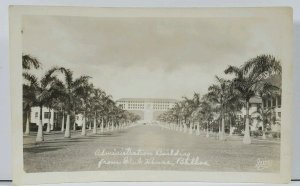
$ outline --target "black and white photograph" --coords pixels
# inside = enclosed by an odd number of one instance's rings
[[[73,172],[134,171],[153,171],[210,173],[235,172],[242,175],[247,173],[282,174],[282,161],[291,157],[282,154],[283,145],[290,146],[283,138],[290,134],[281,132],[290,128],[287,117],[289,101],[283,101],[289,94],[284,89],[288,87],[287,82],[283,75],[288,76],[289,65],[287,48],[283,48],[289,43],[289,27],[281,27],[279,24],[288,25],[289,8],[266,8],[265,11],[257,9],[247,9],[244,16],[231,15],[227,17],[222,11],[214,10],[207,16],[202,15],[210,9],[192,9],[193,14],[184,14],[190,10],[183,10],[182,14],[172,14],[172,10],[161,11],[156,9],[157,15],[147,14],[140,16],[124,16],[112,15],[98,16],[51,14],[30,14],[22,15],[19,28],[21,43],[18,61],[22,61],[22,88],[20,87],[22,98],[22,117],[17,124],[22,144],[22,168],[25,173]],[[244,12],[231,9],[230,12]],[[201,16],[194,16],[198,11]],[[260,16],[255,15],[256,10]],[[269,14],[278,16],[265,16]]]

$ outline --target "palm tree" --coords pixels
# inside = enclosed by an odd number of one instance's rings
[[[73,126],[73,131],[76,131],[76,120],[77,114],[80,114],[82,109],[82,102],[80,98],[80,95],[79,94],[75,94],[73,98],[73,103],[72,105],[75,116]]]
[[[30,119],[31,107],[32,107],[34,103],[32,100],[34,100],[34,91],[33,87],[31,87],[25,84],[23,84],[23,109],[26,114],[26,120],[25,135],[29,135],[30,131],[30,125],[29,127]],[[29,55],[22,55],[22,60],[23,76],[33,76],[28,72],[32,67],[35,69],[36,69],[40,68],[41,64],[37,59]]]
[[[175,106],[170,110],[170,114],[174,117],[169,117],[172,118],[175,120],[176,127],[175,130],[178,131],[179,131],[181,127],[180,122],[180,117],[181,107],[180,103],[176,102],[178,103],[175,103]]]
[[[63,86],[61,82],[54,76],[52,76],[52,74],[55,69],[50,69],[50,70],[46,72],[46,74],[42,77],[40,81],[34,76],[29,74],[24,74],[24,78],[29,82],[29,85],[24,86],[32,90],[31,93],[31,100],[33,104],[40,107],[40,120],[38,126],[38,131],[36,139],[37,142],[40,142],[44,140],[43,135],[43,107],[48,103],[55,99],[61,95],[62,95],[62,90]]]
[[[101,132],[104,132],[104,124],[105,126],[105,127],[108,131],[110,129],[109,125],[110,121],[110,113],[112,109],[113,104],[111,98],[112,98],[111,95],[104,95],[103,94],[102,99],[103,115],[101,125]],[[105,120],[105,123],[104,122]]]
[[[73,77],[73,72],[70,70],[62,67],[60,68],[56,68],[55,71],[59,71],[64,74],[65,79],[64,84],[64,92],[66,96],[66,112],[67,116],[66,123],[66,128],[64,137],[66,138],[70,138],[71,137],[70,128],[70,117],[72,114],[75,118],[75,111],[74,104],[78,93],[82,92],[82,91],[88,83],[88,81],[90,77],[88,76],[80,76],[79,78],[75,79]]]
[[[64,129],[64,118],[65,102],[65,95],[60,95],[62,96],[57,97],[59,98],[53,99],[52,104],[51,104],[53,109],[57,111],[60,111],[62,116],[61,126],[61,130],[63,133]],[[58,121],[56,121],[57,123],[55,124],[58,124]],[[57,119],[59,118],[58,116]]]
[[[206,122],[206,137],[209,137],[209,128],[213,119],[213,109],[212,104],[209,99],[209,97],[207,94],[203,96],[202,99],[200,109],[201,107],[201,113],[200,111],[203,120]]]
[[[229,119],[226,120],[229,122],[229,135],[232,136],[233,128],[232,123],[233,125],[233,118],[236,118],[237,114],[240,113],[244,104],[241,98],[239,91],[235,90],[233,85],[232,82],[230,82],[227,93],[228,95],[226,102],[226,103],[224,106],[225,111],[224,112],[225,117]]]
[[[180,102],[180,106],[181,110],[180,113],[181,117],[179,118],[181,118],[182,128],[183,126],[182,130],[184,133],[187,132],[187,126],[188,120],[187,122],[189,115],[190,117],[191,111],[190,107],[189,109],[189,104],[188,100],[184,100]]]
[[[196,127],[197,125],[196,135],[200,135],[200,125],[202,122],[203,117],[202,115],[202,111],[203,111],[201,106],[198,107],[194,109],[196,110],[193,111],[191,115],[192,120],[193,124],[196,120],[197,124]],[[190,130],[190,135],[192,132],[190,128]]]
[[[221,126],[218,128],[220,128],[219,133],[219,138],[220,140],[224,140],[225,130],[225,110],[226,106],[228,103],[233,97],[234,96],[230,94],[230,81],[216,76],[217,84],[215,84],[209,87],[208,89],[209,91],[208,96],[211,102],[215,103],[217,106],[220,112]]]
[[[35,96],[34,87],[33,87],[29,85],[23,84],[23,110],[26,114],[26,122],[25,131],[25,135],[29,135],[30,133],[30,125],[29,127],[30,119],[31,107],[35,104],[34,99],[35,101]]]
[[[186,120],[184,121],[188,121],[189,125],[189,133],[191,134],[193,133],[194,121],[192,118],[192,114],[200,105],[200,95],[198,93],[194,93],[194,95],[192,99],[188,99],[187,97],[184,97],[185,101],[185,104],[184,104],[186,108],[185,109],[185,110],[186,115],[185,113]]]
[[[227,108],[226,112],[228,117],[229,123],[229,135],[232,136],[233,132],[233,119],[235,119],[236,118],[238,113],[241,113],[241,110],[243,106],[243,103],[239,100],[241,99],[233,99],[231,103],[228,104],[226,110]]]
[[[262,105],[264,104],[260,104],[260,106],[259,104],[256,111],[255,111],[251,114],[253,118],[257,119],[260,122],[262,122],[262,139],[266,139],[265,131],[267,127],[267,124],[270,124],[272,121],[272,115],[273,109],[271,108],[266,108]]]
[[[244,144],[250,144],[251,142],[249,124],[250,115],[249,112],[249,99],[257,95],[258,91],[261,87],[262,82],[263,83],[262,79],[267,75],[275,73],[281,73],[281,67],[280,62],[270,55],[260,55],[254,58],[253,58],[248,61],[241,67],[229,66],[225,71],[226,74],[234,74],[235,76],[232,81],[233,81],[233,87],[240,92],[241,97],[246,104],[246,110],[245,129],[243,141]]]
[[[276,96],[280,95],[281,91],[280,88],[268,82],[263,82],[257,86],[257,94],[261,99],[263,101],[265,99]],[[262,138],[266,140],[265,131],[268,116],[271,116],[272,114],[273,109],[271,108],[266,108],[264,107],[264,103],[260,104],[262,105],[258,105],[257,111],[254,113],[258,113],[259,115],[257,118],[258,120],[262,122]]]
[[[101,90],[96,88],[92,90],[94,91],[93,92],[91,100],[92,100],[91,102],[91,106],[94,113],[93,128],[93,134],[96,134],[97,132],[97,113],[101,114],[102,109],[103,111],[103,107],[102,96],[106,93]],[[99,117],[101,121],[101,117],[99,115]]]
[[[115,118],[118,130],[119,129],[121,129],[121,123],[123,119],[124,113],[124,111],[121,106],[116,106],[115,109],[116,110],[115,113]]]
[[[115,104],[112,99],[107,99],[106,102],[107,100],[106,104],[107,110],[107,124],[108,130],[109,130],[113,131],[114,129],[114,118],[115,110],[114,106],[115,108]]]
[[[84,136],[86,135],[86,122],[91,108],[91,97],[93,89],[93,85],[91,84],[86,84],[88,83],[84,84],[83,85],[80,89],[77,89],[76,91],[76,95],[78,95],[80,97],[81,101],[81,106],[83,113],[83,119],[82,130],[81,135]]]

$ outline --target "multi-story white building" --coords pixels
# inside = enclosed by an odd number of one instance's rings
[[[270,97],[263,99],[264,108],[270,111],[272,116],[272,123],[271,127],[272,131],[277,132],[281,131],[280,130],[281,120],[281,95],[276,96]]]
[[[156,121],[158,116],[162,113],[174,107],[177,100],[173,99],[150,98],[149,98],[123,98],[116,100],[117,107],[118,106],[119,106],[123,109],[139,115],[141,117],[141,121],[144,122],[151,122]]]
[[[43,107],[42,110],[42,117],[43,125],[50,123],[50,129],[53,130],[54,124],[58,116],[58,114],[54,109],[50,109],[47,107]],[[30,119],[30,123],[34,123],[34,124],[38,125],[40,120],[40,107],[32,107],[31,110]]]
[[[277,93],[272,96],[264,96],[263,99],[257,96],[250,99],[250,108],[249,113],[252,119],[251,125],[250,127],[251,131],[260,130],[262,127],[262,121],[257,120],[256,117],[258,115],[257,111],[259,106],[260,108],[262,105],[265,111],[265,112],[269,112],[269,122],[271,129],[271,131],[276,132],[280,132],[281,118],[281,94]],[[269,75],[265,77],[264,81],[276,86],[277,87],[281,88],[281,76],[279,75]],[[244,107],[240,115],[242,117],[246,115],[246,110]]]
[[[250,127],[250,131],[253,131],[262,130],[263,126],[261,125],[263,124],[261,120],[257,119],[258,117],[261,113],[258,108],[262,106],[262,104],[264,104],[263,106],[265,111],[263,112],[270,112],[270,115],[268,115],[269,126],[270,126],[271,131],[276,132],[280,132],[281,116],[281,96],[274,96],[276,97],[271,97],[262,99],[258,97],[254,97],[250,99],[250,106],[249,113],[251,120]],[[239,114],[238,112],[238,117],[237,119],[241,121],[241,119],[243,123],[245,122],[246,110],[244,106]],[[271,120],[270,122],[270,118],[272,118]]]
[[[53,109],[49,109],[48,107],[43,107],[42,110],[42,117],[43,125],[48,125],[46,124],[50,123],[50,130],[54,130],[54,126],[60,126],[61,128],[63,118],[62,113],[59,112]],[[40,107],[32,107],[31,110],[30,119],[30,123],[38,125],[40,120]],[[75,117],[75,122],[77,126],[82,126],[83,120],[83,115],[81,114],[77,114]],[[64,117],[64,122],[66,122],[66,114]],[[71,125],[72,127],[74,123],[71,123]]]

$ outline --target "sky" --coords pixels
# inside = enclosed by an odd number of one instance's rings
[[[249,59],[261,54],[271,54],[280,59],[281,53],[280,45],[283,37],[282,32],[275,20],[263,18],[241,18],[237,17],[225,18],[159,18],[109,17],[105,18],[60,16],[23,16],[23,54],[29,54],[37,58],[42,64],[43,69],[35,72],[39,76],[52,66],[61,66],[72,69],[75,78],[84,75],[92,76],[91,81],[95,87],[103,89],[115,99],[124,98],[165,98],[180,99],[184,96],[192,96],[193,92],[198,92],[202,95],[206,93],[209,86],[214,83],[216,75],[225,78],[231,78],[230,74],[225,76],[224,71],[228,65],[240,66]]]

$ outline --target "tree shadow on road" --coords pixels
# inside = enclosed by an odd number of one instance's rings
[[[24,153],[41,153],[51,151],[55,151],[63,148],[65,146],[32,146],[34,147],[23,148]]]

